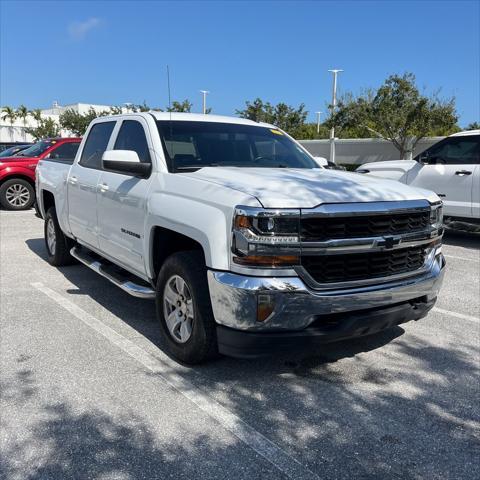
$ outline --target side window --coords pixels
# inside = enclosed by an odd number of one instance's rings
[[[437,145],[435,145],[428,150],[426,158],[428,163],[453,164],[476,164],[480,163],[480,137],[476,136],[467,136],[465,137],[455,137],[447,139]]]
[[[139,158],[142,163],[151,163],[151,160],[148,145],[144,129],[140,122],[132,120],[124,120],[120,129],[114,146],[114,150],[132,150],[136,152]]]
[[[50,159],[63,161],[73,163],[74,160],[79,147],[79,143],[70,142],[72,143],[64,143],[59,146],[50,152],[49,157]]]
[[[112,132],[116,122],[112,121],[113,122],[101,122],[94,125],[90,131],[85,143],[79,163],[81,165],[88,168],[101,169],[101,159],[103,154],[106,149]]]

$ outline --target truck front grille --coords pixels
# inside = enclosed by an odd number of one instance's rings
[[[429,211],[422,210],[415,212],[374,215],[365,215],[345,217],[330,216],[320,217],[302,217],[301,222],[301,238],[302,242],[324,241],[332,239],[345,239],[361,237],[371,237],[381,235],[385,235],[409,233],[425,230],[429,224]]]
[[[319,283],[329,283],[362,280],[388,276],[418,270],[424,265],[427,251],[424,245],[414,247],[385,251],[366,253],[302,256],[302,265],[313,279]]]

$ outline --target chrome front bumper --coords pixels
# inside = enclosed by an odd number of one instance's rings
[[[296,331],[305,329],[322,315],[347,312],[353,312],[385,306],[394,305],[423,297],[427,302],[435,299],[442,284],[445,262],[440,250],[437,250],[428,270],[417,275],[385,282],[377,285],[331,290],[315,290],[309,287],[298,277],[260,277],[246,276],[228,272],[208,270],[208,280],[213,311],[216,322],[220,325],[238,330],[254,332],[271,332]],[[272,314],[263,322],[257,322],[258,295],[269,295],[275,306]]]

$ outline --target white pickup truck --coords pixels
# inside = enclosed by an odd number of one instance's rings
[[[420,154],[413,160],[399,160],[376,162],[361,165],[356,171],[373,176],[397,180],[408,185],[428,189],[436,192],[443,202],[445,221],[454,220],[474,224],[480,224],[480,130],[472,130],[454,134],[435,144]]]
[[[275,126],[237,118],[193,114],[152,112],[98,118],[90,124],[73,164],[43,159],[37,169],[37,202],[45,223],[45,239],[49,262],[57,267],[77,259],[135,297],[156,299],[158,319],[169,352],[185,363],[198,363],[219,353],[235,356],[260,356],[277,349],[338,340],[369,334],[425,316],[436,300],[444,272],[444,259],[441,253],[442,207],[437,195],[391,181],[321,168],[303,147]]]

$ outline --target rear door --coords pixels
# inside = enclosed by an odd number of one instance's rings
[[[146,204],[150,183],[150,179],[139,178],[129,174],[113,172],[104,170],[99,181],[98,200],[98,220],[100,249],[108,256],[114,259],[130,270],[141,275],[145,275],[144,248],[144,236],[146,216]],[[147,122],[141,117],[130,117],[123,120],[117,131],[113,145],[109,150],[132,150],[136,152],[141,162],[152,163],[153,149]]]
[[[479,188],[474,182],[475,167],[480,163],[480,136],[476,135],[449,137],[421,154],[421,159],[424,163],[413,169],[408,174],[407,183],[413,186],[429,189],[438,194],[444,203],[444,212],[446,216],[471,217],[473,213],[473,202],[474,188]]]
[[[116,121],[108,120],[101,120],[90,127],[78,161],[72,166],[68,180],[67,188],[68,196],[69,221],[71,232],[82,242],[95,249],[99,248],[97,225],[97,189],[101,174],[101,160],[103,152],[107,149]]]

